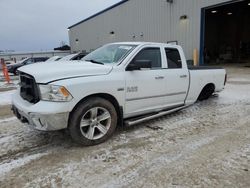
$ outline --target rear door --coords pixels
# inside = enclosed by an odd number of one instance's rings
[[[152,63],[152,69],[145,69],[130,71],[125,71],[126,87],[125,116],[133,116],[152,111],[152,109],[156,109],[162,107],[164,103],[165,87],[165,82],[166,82],[164,69],[163,69],[161,48],[157,47],[151,46],[153,47],[146,47],[142,49],[138,52],[130,63],[134,62],[136,60],[143,60],[141,61],[150,60]]]
[[[180,49],[172,47],[165,47],[164,49],[165,53],[165,57],[164,58],[167,62],[167,70],[166,68],[165,73],[166,83],[165,81],[167,94],[166,97],[166,103],[170,104],[172,106],[176,106],[183,105],[186,97],[189,85],[189,73],[185,62],[185,58],[183,54],[181,56]]]

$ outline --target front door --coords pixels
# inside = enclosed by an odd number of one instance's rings
[[[125,112],[125,116],[128,117],[138,115],[152,111],[152,109],[156,109],[161,108],[164,104],[164,95],[166,91],[165,84],[166,80],[165,79],[165,73],[163,68],[162,70],[162,60],[160,48],[156,47],[148,47],[141,50],[134,58],[131,63],[147,61],[150,61],[152,68],[140,69],[141,70],[126,71],[125,75],[126,77],[126,91]],[[137,66],[140,67],[140,64]]]

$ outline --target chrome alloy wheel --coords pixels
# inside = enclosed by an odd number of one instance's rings
[[[100,107],[93,107],[86,112],[81,119],[80,126],[80,130],[83,136],[90,140],[96,140],[102,138],[108,131],[111,125],[111,116],[108,110],[104,108]]]

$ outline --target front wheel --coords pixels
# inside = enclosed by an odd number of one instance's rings
[[[96,97],[94,98],[90,98],[86,101],[82,103],[72,112],[69,123],[69,131],[71,136],[73,140],[82,145],[88,146],[93,145],[99,144],[105,141],[111,137],[115,130],[117,123],[117,113],[114,107],[110,102],[106,100],[101,98]]]

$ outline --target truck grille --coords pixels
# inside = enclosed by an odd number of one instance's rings
[[[23,99],[26,100],[31,103],[35,103],[39,102],[40,98],[39,97],[39,93],[37,85],[34,78],[33,77],[29,75],[24,73],[20,73],[20,94]]]

